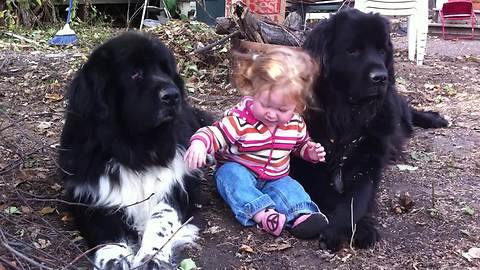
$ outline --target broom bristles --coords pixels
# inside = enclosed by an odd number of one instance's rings
[[[50,45],[66,45],[76,43],[77,39],[75,32],[71,29],[68,23],[66,24],[65,24],[63,28],[56,33],[55,35],[49,42]]]

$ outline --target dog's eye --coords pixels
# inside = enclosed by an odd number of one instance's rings
[[[135,80],[139,80],[143,78],[143,74],[142,71],[138,71],[134,72],[131,76],[131,79]]]
[[[380,54],[385,55],[386,52],[385,49],[381,48],[379,48],[378,51]]]
[[[359,54],[359,50],[355,48],[349,48],[346,50],[347,54],[348,54],[352,56],[358,56]]]

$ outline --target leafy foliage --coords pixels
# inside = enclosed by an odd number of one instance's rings
[[[28,28],[34,27],[46,22],[52,23],[57,21],[57,19],[53,3],[53,0],[7,0],[0,4],[0,25],[5,25],[11,29],[17,26],[24,26]]]

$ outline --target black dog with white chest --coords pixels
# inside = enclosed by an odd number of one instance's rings
[[[183,153],[190,137],[201,126],[211,123],[208,115],[189,106],[185,101],[184,84],[177,71],[174,56],[158,39],[138,33],[125,33],[108,41],[93,51],[88,60],[78,72],[70,86],[66,119],[61,137],[60,161],[66,186],[68,200],[80,204],[70,206],[78,228],[90,247],[97,247],[94,260],[95,266],[100,269],[165,269],[170,267],[174,248],[185,243],[192,243],[197,236],[198,228],[190,224],[180,227],[191,216],[192,190],[200,176],[199,171],[189,172],[183,161]]]
[[[366,14],[354,9],[348,9],[339,12],[321,23],[311,32],[303,46],[308,51],[319,61],[321,72],[314,84],[314,105],[308,109],[305,116],[310,133],[314,141],[320,142],[326,149],[326,164],[311,164],[298,159],[292,160],[292,174],[295,179],[299,180],[311,197],[328,217],[330,222],[321,238],[328,249],[337,250],[352,239],[354,246],[361,248],[370,247],[380,238],[373,215],[375,200],[383,169],[401,152],[405,141],[412,135],[414,125],[426,128],[447,127],[447,121],[435,112],[421,112],[414,109],[396,92],[392,45],[388,21],[378,14]]]

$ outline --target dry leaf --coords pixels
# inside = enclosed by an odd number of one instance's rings
[[[34,241],[34,245],[36,248],[43,249],[51,245],[51,242],[49,240],[43,239],[38,239],[35,243]]]
[[[67,212],[64,212],[62,218],[60,219],[64,222],[70,222],[72,220],[72,216]]]
[[[50,187],[52,189],[56,191],[60,191],[62,187],[57,183],[56,183]]]
[[[57,102],[63,100],[64,96],[57,93],[46,93],[45,96],[45,98],[54,102]]]
[[[224,230],[222,229],[218,226],[212,226],[208,228],[204,231],[204,233],[215,234],[220,232]]]
[[[49,207],[45,207],[43,208],[39,211],[38,211],[41,215],[45,215],[50,214],[54,212],[55,212],[56,209],[48,206]]]
[[[469,261],[473,261],[473,259],[480,259],[480,248],[475,247],[468,249],[468,252],[464,253],[462,251],[462,256],[468,260]]]
[[[253,248],[247,245],[242,245],[239,250],[239,252],[241,252],[254,253],[254,252]]]
[[[45,121],[40,122],[37,126],[37,128],[42,129],[46,129],[50,128],[53,123],[54,122]]]
[[[267,251],[281,251],[293,247],[288,243],[282,243],[278,244],[273,244],[263,250]]]
[[[26,206],[20,206],[20,208],[21,212],[27,214],[32,212],[32,209]]]

